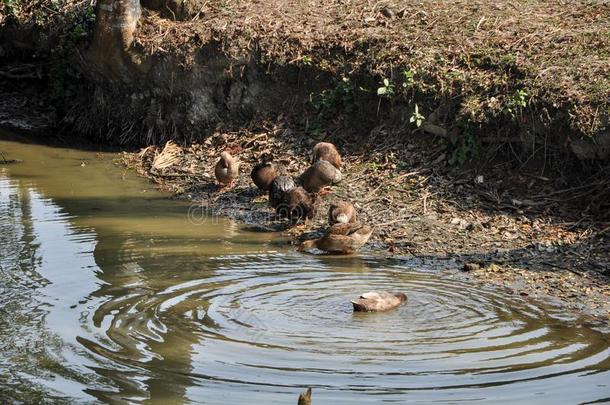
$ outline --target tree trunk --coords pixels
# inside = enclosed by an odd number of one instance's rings
[[[141,11],[139,0],[98,0],[96,7],[96,17],[93,41],[89,51],[89,58],[102,72],[116,79],[124,78],[130,63],[125,51],[131,46]]]

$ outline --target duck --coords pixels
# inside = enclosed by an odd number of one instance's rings
[[[316,196],[309,193],[302,187],[296,187],[284,194],[283,202],[276,207],[276,215],[280,218],[289,218],[293,223],[306,222],[314,217],[317,209]]]
[[[353,308],[354,312],[369,312],[386,311],[398,307],[407,301],[407,296],[403,293],[392,293],[384,291],[372,291],[363,294],[355,300],[352,300]]]
[[[327,142],[319,142],[313,147],[312,151],[311,160],[311,165],[319,160],[325,160],[332,164],[336,169],[340,170],[342,165],[341,157],[337,150],[335,145],[331,143]]]
[[[215,167],[215,176],[218,182],[222,186],[229,186],[233,184],[235,180],[238,176],[239,170],[239,164],[231,154],[227,151],[223,151],[220,156],[220,158]]]
[[[283,165],[277,163],[270,160],[266,160],[259,163],[255,165],[251,172],[251,177],[255,185],[262,191],[268,191],[274,179],[279,175],[285,173],[285,169]]]
[[[337,223],[354,223],[356,220],[356,213],[354,207],[350,202],[344,201],[339,201],[332,203],[330,207],[329,206],[328,217],[329,225],[333,225]]]
[[[298,400],[298,404],[296,405],[311,405],[312,403],[312,399],[311,401],[312,395],[312,388],[308,387],[306,391],[300,394]]]
[[[367,242],[372,234],[373,230],[372,226],[356,223],[338,223],[329,227],[321,238],[317,239],[307,240],[301,243],[299,247],[299,251],[315,248],[328,252],[333,253],[350,254],[355,252]]]
[[[342,173],[326,160],[320,159],[311,165],[299,178],[301,185],[305,190],[311,193],[318,193],[325,188],[341,181],[342,177]]]
[[[281,204],[285,202],[286,194],[292,189],[296,188],[296,184],[293,178],[289,176],[281,175],[275,178],[271,183],[269,190],[269,203],[272,208],[277,208]]]

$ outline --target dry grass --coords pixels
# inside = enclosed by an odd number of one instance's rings
[[[152,162],[151,166],[151,170],[157,171],[165,169],[177,164],[181,162],[182,158],[182,149],[172,141],[168,141],[162,151],[155,156]],[[149,148],[145,148],[140,154],[146,154],[148,149]]]
[[[462,115],[476,121],[491,120],[506,110],[518,90],[526,91],[528,104],[546,108],[538,113],[554,115],[557,110],[568,115],[560,117],[580,134],[593,134],[607,125],[610,106],[610,3],[603,1],[526,0],[517,2],[511,1],[464,0],[448,2],[416,1],[374,2],[362,0],[302,1],[272,0],[264,3],[241,0],[208,1],[192,21],[175,21],[162,19],[152,12],[144,19],[137,42],[149,54],[181,55],[187,66],[198,48],[210,42],[218,42],[227,53],[238,57],[246,50],[259,49],[262,63],[310,66],[331,72],[339,76],[360,73],[392,78],[398,87],[403,82],[399,74],[404,68],[416,72],[412,89],[417,92],[459,100]]]

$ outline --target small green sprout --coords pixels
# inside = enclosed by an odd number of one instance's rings
[[[394,94],[394,86],[387,78],[383,78],[383,86],[378,88],[377,91],[377,95],[382,97],[389,98]]]
[[[405,88],[412,86],[414,83],[414,77],[416,73],[416,71],[412,69],[404,69],[402,73],[404,80],[403,84],[402,82],[402,87]]]
[[[421,127],[422,123],[424,122],[425,118],[419,111],[419,108],[417,104],[415,104],[415,108],[413,113],[411,117],[410,118],[410,123],[415,123],[418,128]]]

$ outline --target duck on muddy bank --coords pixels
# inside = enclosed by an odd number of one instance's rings
[[[341,158],[334,144],[327,142],[320,142],[313,147],[311,155],[311,165],[299,176],[295,178],[290,177],[283,166],[273,161],[269,155],[263,156],[261,162],[255,165],[251,172],[251,178],[257,188],[262,191],[269,191],[269,205],[275,209],[277,219],[289,219],[292,224],[302,223],[312,219],[317,215],[319,199],[332,191],[331,186],[341,181],[342,175],[339,169],[341,165]],[[356,216],[354,206],[349,201],[336,201],[330,207],[328,213],[329,227],[321,238],[304,241],[298,249],[303,251],[312,248],[332,253],[349,254],[354,253],[367,242],[373,231],[372,227],[355,222]],[[216,179],[220,184],[231,185],[239,175],[237,162],[227,151],[223,151],[215,168]]]
[[[402,257],[413,257],[442,262],[444,267],[461,271],[465,262],[480,262],[480,268],[463,276],[505,286],[532,297],[553,295],[579,311],[584,302],[593,312],[607,315],[610,311],[610,289],[607,276],[602,273],[610,264],[607,253],[610,233],[579,219],[582,211],[548,209],[542,200],[531,206],[512,206],[511,198],[524,202],[535,194],[548,195],[548,180],[514,175],[503,166],[486,170],[482,184],[474,181],[477,177],[471,168],[456,174],[443,168],[443,153],[425,136],[417,139],[386,136],[387,142],[380,144],[370,142],[372,138],[363,137],[361,142],[335,143],[342,154],[342,181],[332,186],[332,198],[318,198],[319,212],[327,212],[335,201],[349,201],[355,209],[358,221],[376,227],[367,244],[367,252]],[[187,199],[216,213],[260,229],[282,231],[298,246],[305,239],[320,239],[328,228],[329,218],[317,215],[299,230],[269,214],[268,199],[252,186],[251,176],[242,176],[236,180],[235,187],[220,193],[206,185],[214,178],[206,168],[212,167],[223,150],[239,151],[240,163],[248,171],[261,162],[261,156],[272,153],[274,162],[285,167],[287,174],[304,173],[311,164],[312,151],[316,143],[309,134],[296,129],[272,130],[265,127],[259,129],[231,131],[219,129],[203,142],[182,147],[179,161],[162,169],[152,168],[153,161],[162,152],[163,147],[148,147],[137,153],[122,154],[124,163],[180,198]],[[519,179],[527,180],[527,186],[520,186]],[[529,189],[527,198],[519,193]]]

